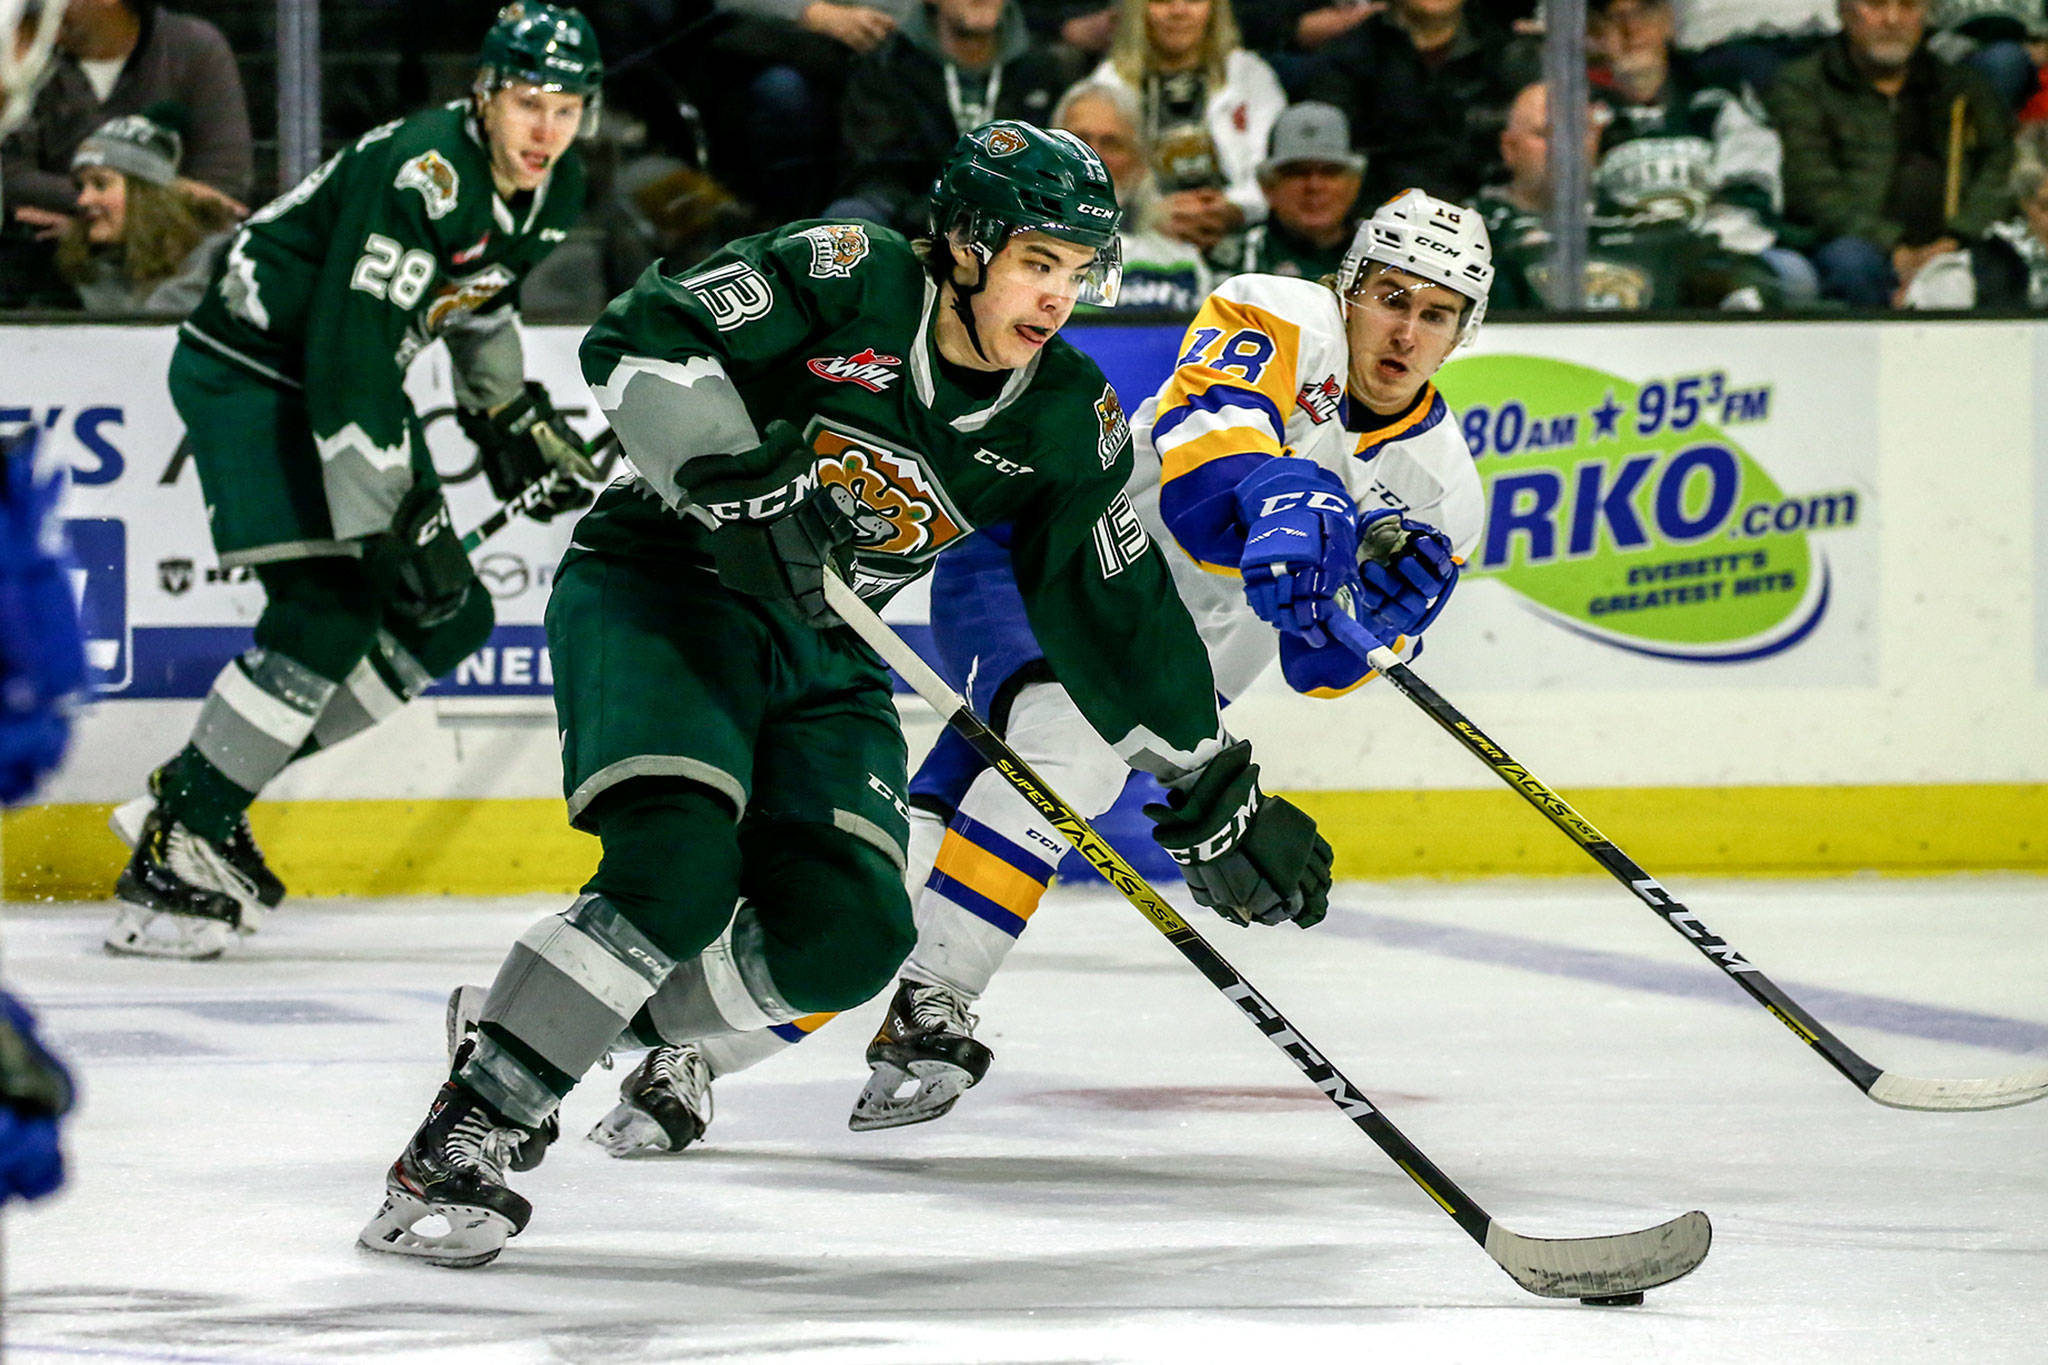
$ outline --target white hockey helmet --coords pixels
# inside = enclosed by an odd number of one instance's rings
[[[0,0],[0,137],[6,136],[27,118],[48,67],[66,0]]]
[[[1483,318],[1494,273],[1489,235],[1478,212],[1411,187],[1387,201],[1359,226],[1338,270],[1338,293],[1347,300],[1370,263],[1392,266],[1459,294],[1473,303],[1465,315],[1458,338],[1460,346],[1474,336]]]

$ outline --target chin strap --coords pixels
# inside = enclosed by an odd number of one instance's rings
[[[971,346],[983,362],[992,365],[996,363],[986,352],[979,338],[978,327],[972,308],[972,299],[986,288],[989,262],[981,258],[981,270],[977,279],[971,286],[963,286],[956,280],[952,281],[954,292],[953,306],[966,331]],[[980,260],[980,252],[971,246],[968,251]]]

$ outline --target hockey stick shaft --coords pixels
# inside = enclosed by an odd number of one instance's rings
[[[1944,1110],[1997,1107],[2026,1102],[2048,1093],[2048,1071],[1988,1081],[1924,1081],[1893,1075],[1867,1061],[1807,1012],[1570,805],[1406,666],[1399,657],[1347,615],[1339,614],[1328,624],[1339,640],[1382,673],[1395,687],[1546,818],[1834,1068],[1873,1099],[1895,1107]]]
[[[465,552],[473,551],[517,517],[525,514],[558,490],[569,476],[553,469],[509,498],[474,528],[462,536],[462,546]],[[616,432],[607,430],[587,446],[587,454],[595,457],[617,444]]]
[[[1073,809],[1046,785],[1020,756],[975,716],[969,705],[842,581],[828,574],[825,583],[828,605],[870,646],[965,740],[1045,818],[1228,999],[1239,1008],[1291,1062],[1481,1246],[1486,1247],[1491,1217],[1454,1183],[1313,1046]]]

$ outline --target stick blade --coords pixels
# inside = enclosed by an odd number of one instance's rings
[[[1713,1228],[1705,1212],[1694,1210],[1657,1226],[1627,1233],[1585,1238],[1545,1239],[1526,1237],[1493,1222],[1488,1229],[1484,1249],[1521,1287],[1538,1296],[1556,1298],[1602,1297],[1635,1293],[1680,1279],[1699,1265],[1710,1249]]]
[[[1867,1090],[1871,1099],[1893,1108],[1924,1111],[1966,1111],[1996,1109],[2028,1103],[2048,1095],[2048,1067],[2003,1077],[1962,1079],[1922,1079],[1883,1071]]]

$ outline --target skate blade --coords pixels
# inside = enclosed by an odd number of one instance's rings
[[[613,1157],[625,1159],[644,1157],[673,1155],[667,1133],[655,1119],[628,1103],[620,1102],[586,1134],[587,1140],[599,1146]]]
[[[948,1113],[962,1093],[975,1083],[970,1073],[949,1063],[935,1060],[916,1060],[902,1068],[886,1063],[876,1064],[870,1078],[856,1102],[847,1124],[855,1132],[905,1126],[934,1120]],[[913,1081],[916,1087],[907,1094],[900,1093]]]
[[[227,944],[231,929],[222,921],[200,917],[177,915],[130,905],[122,905],[102,944],[109,954],[176,960],[201,961],[220,958]]]
[[[464,1205],[433,1206],[409,1196],[389,1192],[382,1207],[359,1234],[358,1245],[368,1251],[414,1257],[445,1268],[475,1268],[494,1260],[517,1230],[506,1216],[493,1210]],[[418,1224],[437,1215],[449,1226],[445,1233],[421,1233],[415,1230]]]

